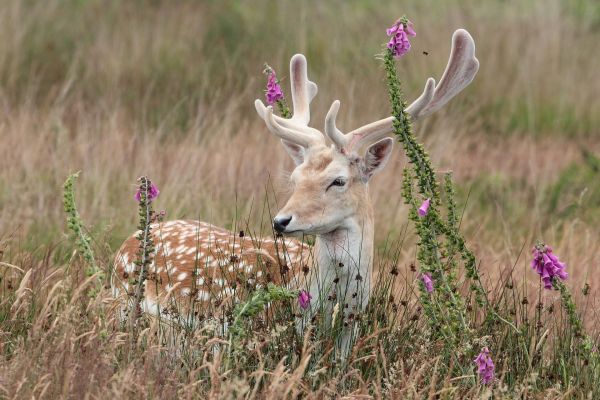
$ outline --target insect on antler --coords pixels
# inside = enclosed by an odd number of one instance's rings
[[[317,130],[308,126],[310,119],[310,103],[317,93],[317,85],[313,82],[309,81],[307,75],[307,65],[306,58],[301,54],[296,54],[291,58],[290,65],[291,86],[293,109],[293,117],[289,119],[284,118],[274,115],[271,106],[266,107],[261,100],[257,99],[255,102],[256,109],[259,115],[265,122],[270,131],[282,139],[302,146],[306,148],[318,143],[324,143],[325,140],[322,134]]]
[[[438,110],[467,86],[474,79],[479,67],[479,62],[475,56],[475,43],[470,34],[465,29],[459,29],[454,32],[452,39],[452,46],[448,63],[442,77],[437,85],[433,78],[427,79],[423,94],[405,109],[413,121],[426,116]],[[325,126],[325,133],[343,153],[349,153],[367,143],[372,143],[389,135],[393,132],[393,116],[365,125],[344,135],[336,126],[335,121],[340,104],[337,99],[332,105],[326,117]]]

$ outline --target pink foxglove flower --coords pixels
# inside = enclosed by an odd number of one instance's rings
[[[310,301],[312,297],[306,290],[302,289],[299,293],[298,298],[298,302],[300,307],[305,310],[310,306]]]
[[[484,384],[488,384],[492,382],[495,378],[494,374],[495,366],[489,354],[489,350],[487,347],[483,347],[479,355],[474,359],[474,363],[478,366],[478,373],[481,379]]]
[[[418,210],[418,214],[422,217],[426,215],[428,211],[430,204],[430,199],[426,199],[421,205],[419,209]]]
[[[540,275],[546,289],[552,289],[552,281],[556,276],[562,280],[566,280],[568,277],[566,270],[566,265],[557,258],[553,253],[551,247],[541,243],[540,243],[532,248],[533,259],[530,266]]]
[[[269,105],[272,105],[284,98],[284,95],[278,80],[277,79],[275,71],[270,67],[266,65],[265,72],[268,76],[267,87],[265,91],[266,100]]]
[[[412,22],[411,22],[404,17],[397,21],[393,26],[386,31],[387,35],[391,37],[387,45],[388,49],[392,50],[393,55],[397,58],[401,57],[409,51],[411,47],[408,36],[416,36],[416,32],[414,30]]]
[[[148,203],[152,202],[155,199],[159,196],[160,192],[156,185],[154,183],[150,183],[150,186],[148,190],[147,199]],[[139,188],[138,189],[135,195],[135,200],[139,202],[141,201],[141,192]]]
[[[424,273],[421,275],[421,279],[428,293],[432,293],[434,289],[433,285],[433,281],[430,274],[428,273]]]

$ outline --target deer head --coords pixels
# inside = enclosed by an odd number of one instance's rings
[[[394,117],[389,117],[366,125],[345,134],[338,129],[335,122],[340,104],[338,100],[334,101],[325,119],[325,136],[321,131],[308,126],[310,119],[310,103],[317,93],[317,85],[307,79],[307,66],[305,56],[298,54],[291,58],[290,67],[293,118],[287,119],[274,115],[271,107],[265,107],[261,100],[255,100],[256,110],[270,131],[281,139],[286,150],[297,165],[291,175],[293,194],[274,219],[273,226],[277,232],[285,234],[313,234],[322,235],[346,228],[370,215],[371,206],[368,191],[368,183],[373,176],[384,167],[390,156],[393,144],[392,138]],[[427,80],[423,93],[406,110],[413,121],[431,114],[440,108],[469,84],[477,72],[479,64],[474,54],[475,48],[474,41],[466,30],[461,29],[454,32],[449,60],[441,79],[437,85],[433,77]],[[358,150],[367,145],[366,151],[361,155]],[[326,137],[334,144],[328,145]]]

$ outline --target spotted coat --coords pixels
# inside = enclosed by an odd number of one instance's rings
[[[142,307],[146,312],[155,313],[168,309],[170,303],[185,307],[205,308],[240,297],[242,292],[254,289],[272,282],[278,285],[297,286],[308,271],[312,256],[310,246],[291,238],[254,238],[242,232],[236,233],[204,222],[188,220],[176,220],[151,224],[151,232],[155,247],[155,254],[148,270]],[[140,272],[135,262],[139,248],[138,231],[125,241],[116,255],[114,272],[111,281],[114,297],[133,296],[134,284]]]

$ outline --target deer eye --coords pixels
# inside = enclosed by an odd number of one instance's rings
[[[345,186],[346,182],[345,178],[339,177],[332,181],[331,183],[327,188],[326,190],[333,186],[341,186],[339,187]]]

